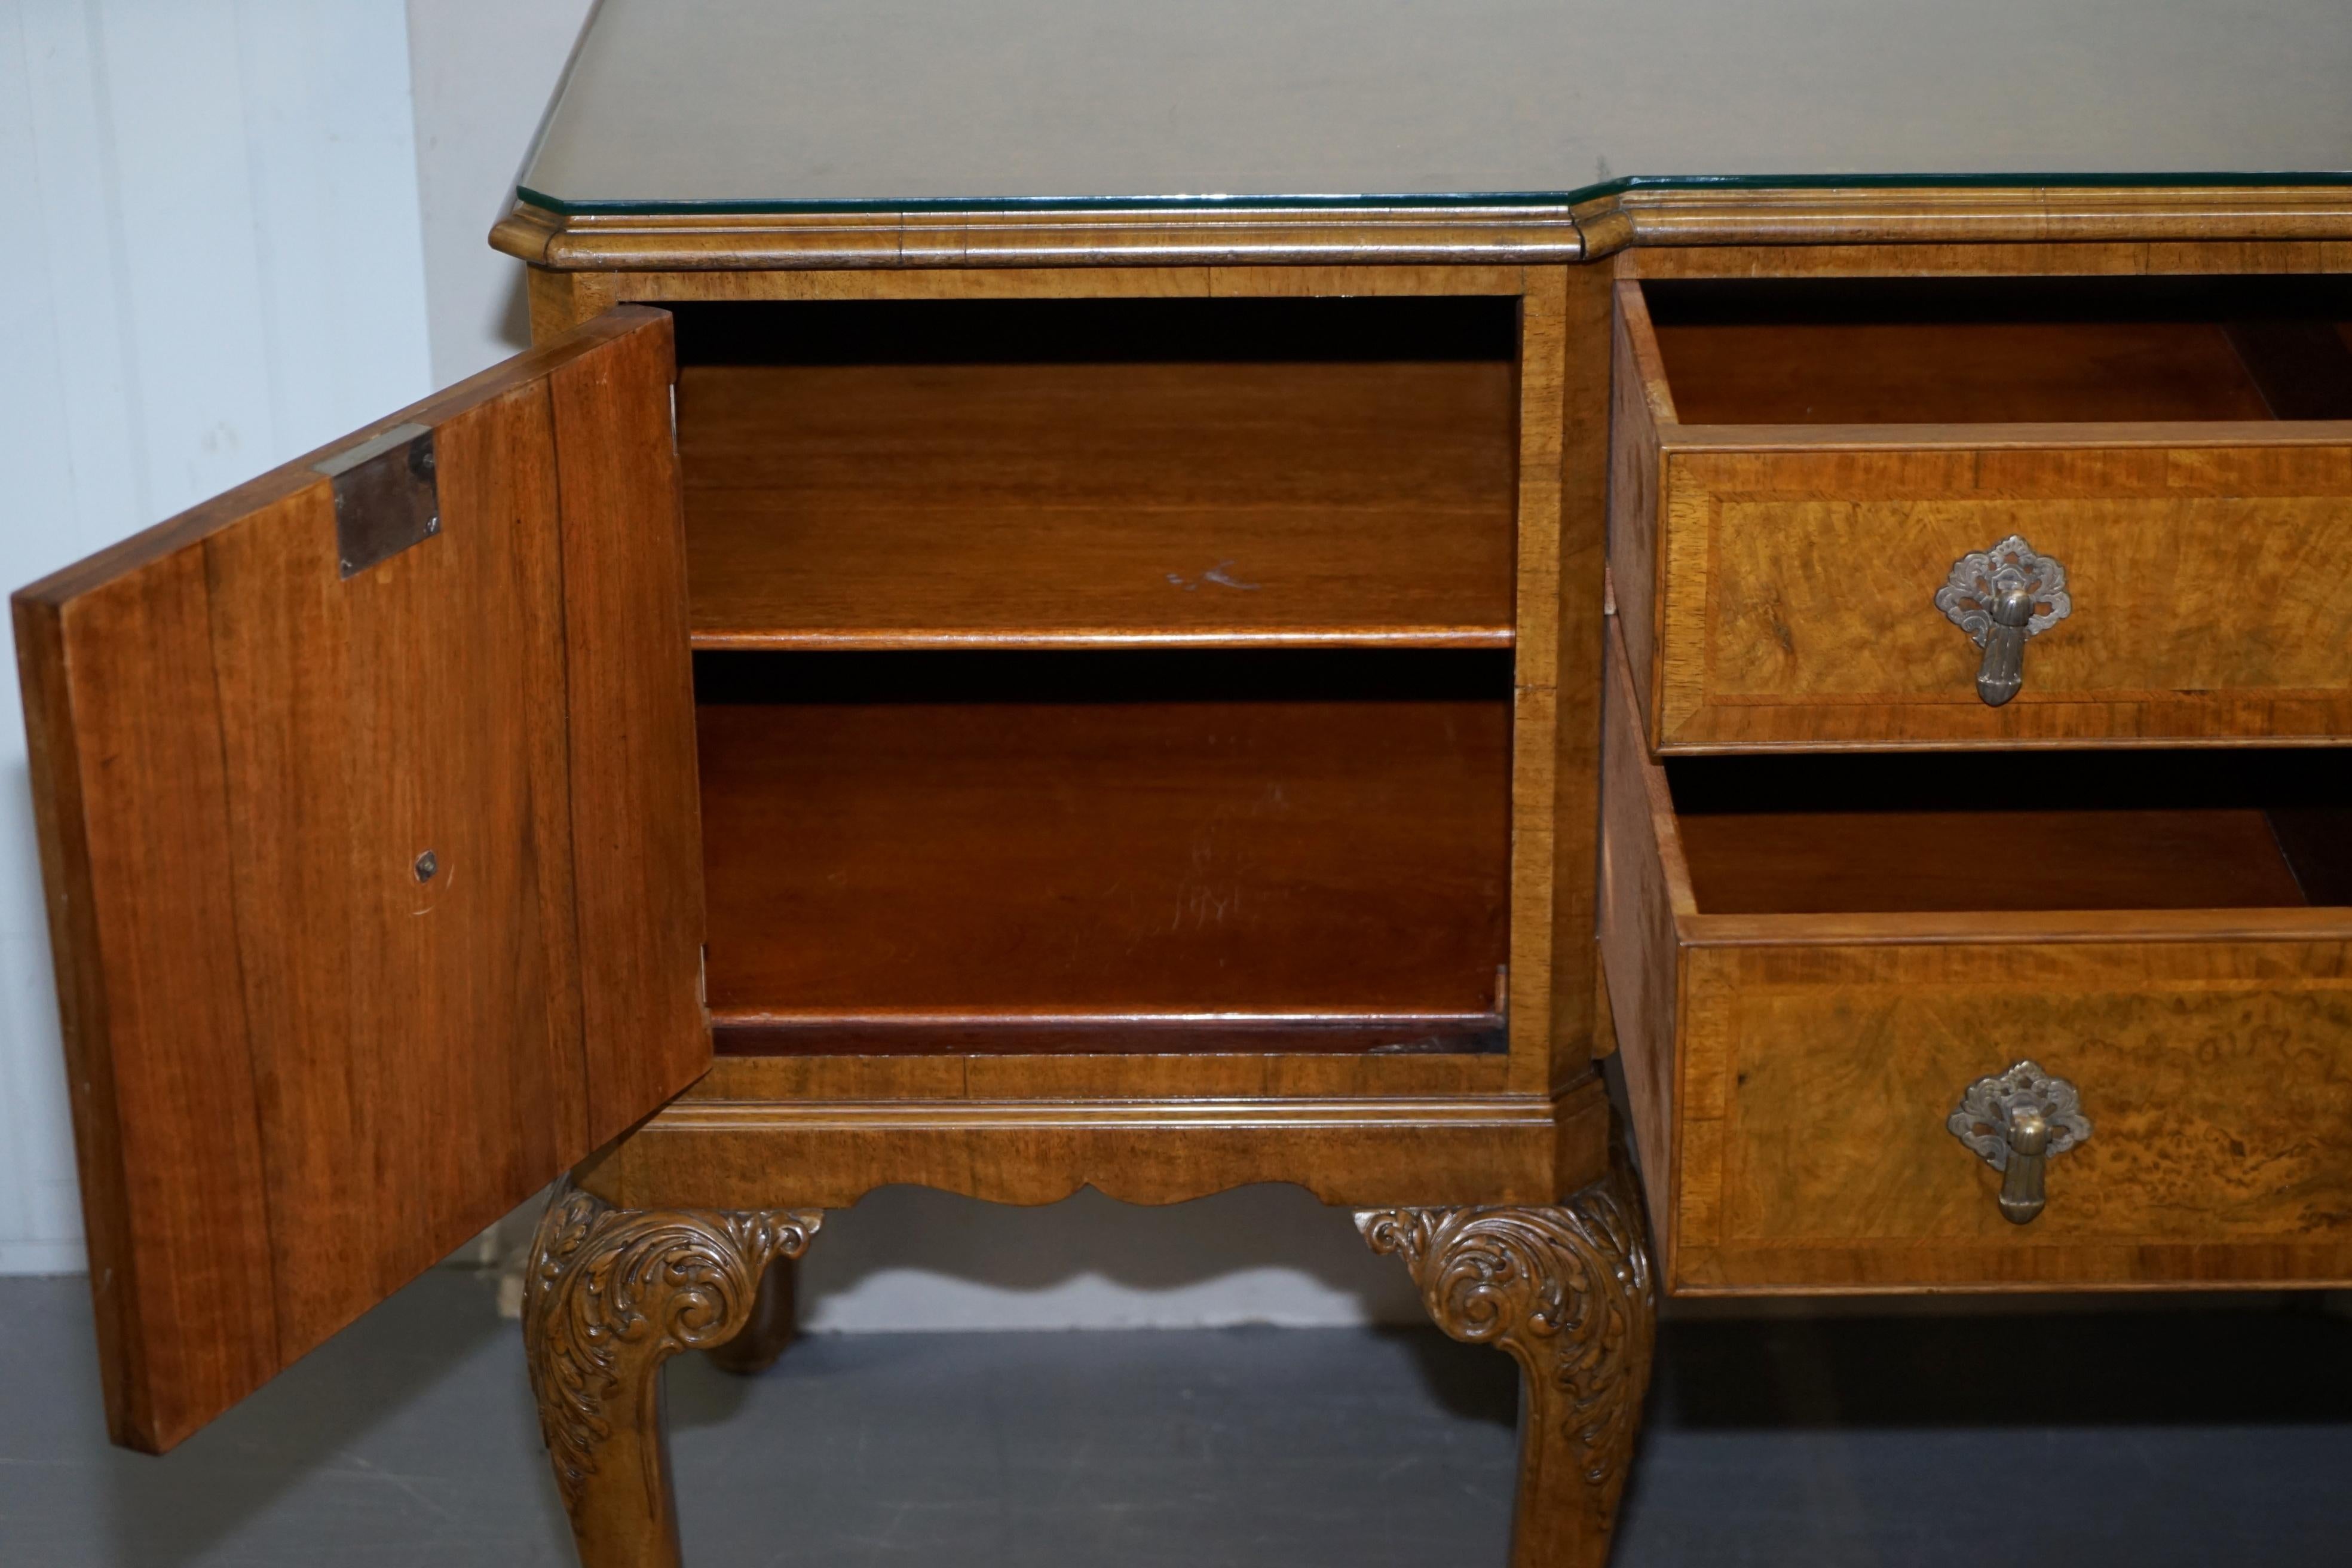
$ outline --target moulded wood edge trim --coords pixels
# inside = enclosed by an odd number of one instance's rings
[[[1329,1008],[1204,1011],[1116,1007],[1053,1010],[1011,1005],[957,1008],[897,1007],[767,1007],[722,1005],[709,1009],[715,1026],[738,1028],[823,1026],[1097,1028],[1129,1026],[1143,1030],[1202,1027],[1356,1027],[1492,1026],[1496,1013],[1438,1009],[1341,1010]]]
[[[917,1100],[801,1102],[687,1100],[667,1105],[644,1126],[664,1131],[1056,1131],[1184,1129],[1427,1128],[1432,1130],[1550,1128],[1555,1121],[1553,1096],[1535,1094],[1384,1099],[1363,1097],[1108,1100]]]
[[[1608,1176],[1618,1117],[1597,1062],[1591,1063],[1578,1076],[1558,1088],[1550,1097],[1554,1196],[1563,1199]]]
[[[2352,238],[2352,187],[2340,185],[2072,186],[2055,184],[2039,187],[1854,186],[1763,189],[1638,188],[1595,198],[1570,209],[1584,235],[1588,258],[1599,259],[1633,247],[1669,246],[2122,242],[2168,240],[2332,240]]]
[[[1583,235],[1566,206],[1284,208],[1205,209],[1070,207],[1020,211],[716,212],[561,215],[520,201],[488,237],[492,247],[552,270],[726,270],[1208,264],[1222,262],[1450,264],[1465,261],[1555,264],[1584,259]]]
[[[1861,186],[1791,189],[1633,189],[1571,205],[1438,208],[1388,206],[1225,209],[1162,207],[792,213],[709,212],[561,215],[521,200],[489,233],[492,247],[554,270],[845,268],[928,266],[1113,265],[1142,258],[1250,258],[1269,263],[1365,260],[1413,264],[1475,258],[1549,263],[1594,260],[1639,246],[2022,243],[2352,239],[2352,188],[2326,185],[2050,187]]]
[[[979,226],[1012,231],[1081,227],[1103,229],[1254,228],[1274,226],[1307,226],[1327,229],[1397,228],[1491,228],[1536,229],[1576,226],[1579,209],[1564,203],[1513,202],[1433,205],[1374,199],[1355,203],[1178,206],[1148,205],[1144,202],[1033,206],[884,206],[849,210],[780,210],[710,207],[630,212],[597,211],[563,214],[519,197],[501,223],[562,234],[716,235],[818,233],[849,230],[962,232]]]
[[[1906,946],[2041,943],[2239,942],[2352,940],[2352,909],[2247,909],[2243,910],[2134,910],[2011,913],[1998,911],[1908,911],[1839,913],[1696,914],[1677,918],[1677,937],[1688,947]]]
[[[1975,450],[2003,451],[2145,449],[2272,449],[2352,446],[2352,421],[2257,421],[1928,423],[1874,425],[1662,425],[1658,431],[1662,463],[1675,457],[1743,452],[1811,454],[1854,452]]]
[[[562,232],[562,220],[554,214],[532,204],[518,201],[508,214],[495,223],[487,238],[492,248],[537,266],[544,266],[550,243]]]
[[[825,628],[696,627],[691,634],[692,647],[703,650],[885,650],[916,648],[996,648],[1059,649],[1192,647],[1390,647],[1507,649],[1515,645],[1514,627],[1505,625],[1340,627],[1244,626],[1181,629],[1126,626],[1074,626],[1051,629],[978,626]]]
[[[1675,1300],[1965,1295],[2040,1295],[2074,1293],[2163,1294],[2321,1290],[2352,1288],[2352,1271],[2338,1275],[2296,1276],[2250,1275],[2221,1278],[2185,1278],[2176,1275],[2144,1279],[2085,1277],[2053,1279],[2014,1279],[1902,1284],[1833,1284],[1797,1282],[1731,1285],[1693,1284],[1663,1273],[1665,1295]],[[1867,1251],[1866,1247],[1842,1250]]]
[[[2326,749],[2352,744],[2352,732],[2307,734],[2073,736],[1962,739],[1778,740],[1738,742],[1671,741],[1655,748],[1661,757],[1919,752],[1974,752],[1986,751],[2124,750]],[[2137,706],[2132,699],[2046,705],[2087,709]],[[2342,693],[2289,693],[2282,697],[2336,699]]]

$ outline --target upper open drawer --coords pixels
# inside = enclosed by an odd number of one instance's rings
[[[1615,339],[1610,563],[1651,745],[1660,752],[2352,738],[2352,292],[2335,279],[2273,280],[2043,279],[1620,284]]]

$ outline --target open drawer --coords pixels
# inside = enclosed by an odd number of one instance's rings
[[[2330,751],[2202,752],[2026,754],[1954,764],[1950,757],[1713,757],[1653,762],[1643,744],[1622,637],[1612,635],[1605,732],[1600,939],[1664,1280],[1675,1293],[2294,1283],[2352,1280],[2352,754]],[[2078,1105],[2044,1104],[2043,1209],[2012,1221],[2000,1203],[2011,1182],[1949,1126],[1972,1085],[2026,1062],[2074,1087]],[[1962,1129],[1980,1142],[1999,1132],[1980,1098]],[[2021,1102],[2006,1149],[2031,1142]]]
[[[1658,751],[2336,740],[2352,736],[2352,327],[2347,279],[2052,279],[1620,283],[1609,560],[1650,744]]]

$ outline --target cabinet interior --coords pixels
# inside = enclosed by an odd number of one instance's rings
[[[1516,472],[1516,301],[1484,298],[729,304],[678,310],[678,395],[706,854],[709,998],[719,1049],[735,1053],[1499,1051],[1508,879]]]
[[[1515,300],[1475,298],[749,302],[678,308],[678,418],[696,647],[743,648],[1245,645],[1507,647],[1511,643],[1516,494]]]
[[[1832,425],[2123,421],[2175,422],[2352,418],[2352,279],[2228,277],[1709,280],[1652,281],[1643,290],[1679,421],[1692,425]]]
[[[1511,673],[1505,653],[1254,651],[703,653],[696,662],[707,888],[709,998],[721,1049],[746,1053],[1103,1050],[1482,1051],[1501,1048],[1499,971],[1506,958]]]
[[[2352,753],[2319,749],[1676,758],[1664,763],[1696,904],[1703,913],[1779,913],[2224,909],[2352,905]]]

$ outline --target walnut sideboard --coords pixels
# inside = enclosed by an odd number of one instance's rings
[[[758,1365],[789,1333],[789,1271],[832,1211],[894,1182],[1030,1205],[1082,1188],[1163,1204],[1256,1181],[1303,1184],[1412,1272],[1440,1328],[1509,1352],[1525,1374],[1516,1568],[1602,1563],[1640,1419],[1659,1296],[2342,1285],[2352,1281],[2352,35],[2325,0],[2170,7],[2118,34],[2088,0],[1891,10],[1865,30],[1826,7],[1207,5],[605,4],[583,37],[494,244],[526,261],[534,349],[16,594],[14,605],[110,1416],[118,1441],[165,1450],[551,1179],[525,1305],[528,1357],[560,1486],[590,1568],[676,1564],[659,1370],[686,1349]]]

